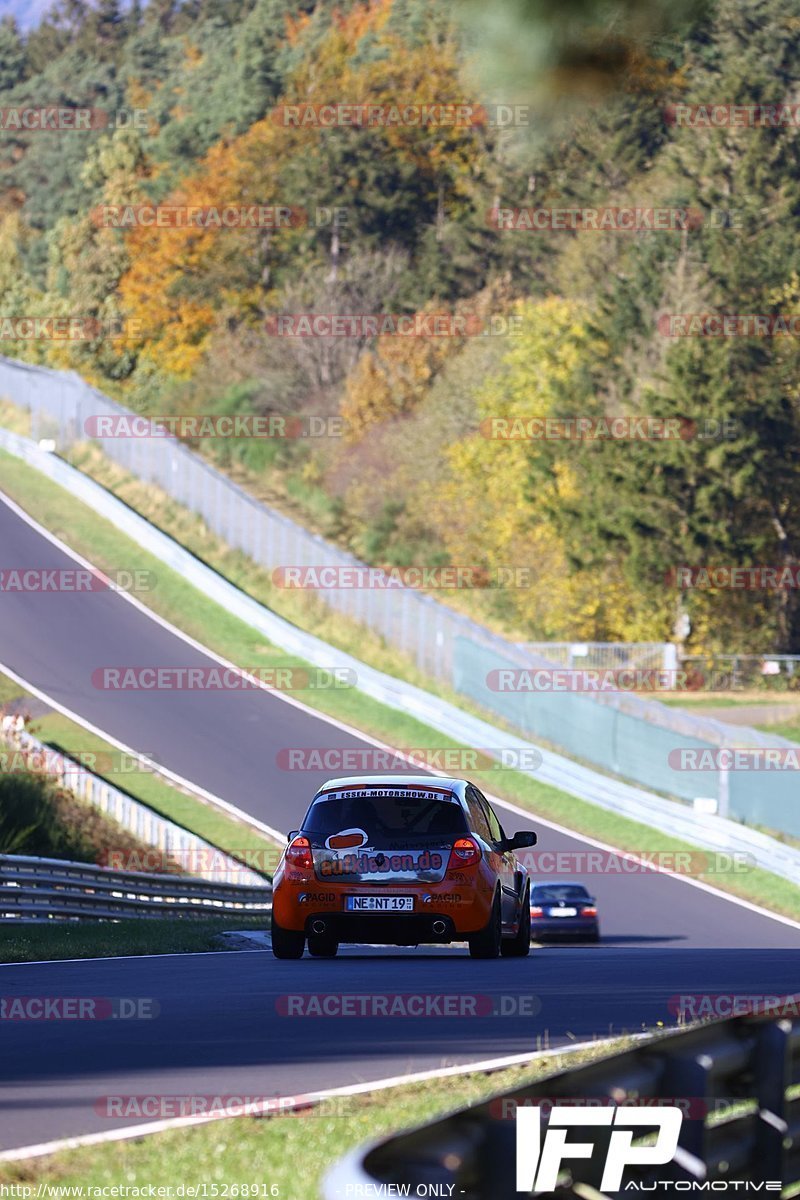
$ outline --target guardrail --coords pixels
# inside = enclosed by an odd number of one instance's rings
[[[175,875],[116,871],[90,864],[28,856],[0,855],[0,920],[27,921],[80,920],[209,916],[225,913],[267,913],[271,907],[271,889],[266,885],[255,887],[217,883]]]
[[[728,746],[791,747],[790,742],[742,725],[735,730],[708,717],[675,709],[631,692],[552,690],[499,691],[492,683],[500,671],[553,671],[553,662],[518,646],[414,587],[336,587],[337,572],[365,569],[356,558],[260,502],[176,438],[117,436],[103,439],[104,453],[134,476],[162,488],[179,503],[202,516],[209,529],[268,571],[291,564],[331,569],[335,585],[316,587],[315,594],[329,607],[366,626],[415,661],[418,667],[528,736],[540,738],[575,757],[642,786],[690,801],[699,796],[717,798],[720,813],[800,838],[800,816],[795,801],[795,773],[772,771],[767,789],[754,771],[690,770],[675,766],[670,752],[684,748],[705,749]],[[98,417],[128,425],[136,416],[70,372],[63,372],[0,357],[0,392],[30,411],[37,436],[62,449],[92,436]]]
[[[499,757],[498,747],[518,752],[530,762],[534,750],[541,763],[534,771],[521,766],[517,770],[583,800],[700,847],[726,852],[747,852],[757,866],[796,882],[800,876],[800,851],[726,816],[694,811],[691,807],[656,795],[504,731],[429,692],[372,668],[290,623],[250,597],[80,471],[25,438],[0,428],[0,446],[22,459],[97,512],[111,520],[116,527],[223,608],[257,630],[272,644],[314,666],[329,670],[332,665],[351,671],[361,692],[412,717],[464,745],[485,748],[482,752]],[[763,784],[759,814],[752,819],[769,826],[771,792]],[[800,811],[793,791],[791,812],[800,834]],[[692,716],[675,710],[679,728],[684,717],[690,729]],[[605,735],[587,725],[587,739]],[[783,778],[796,789],[795,772]],[[722,782],[726,791],[730,774],[725,769]],[[750,732],[728,728],[727,735]],[[784,740],[783,744],[797,752],[797,745]],[[781,776],[771,775],[770,789]],[[649,749],[642,745],[638,750],[644,757]]]
[[[771,1195],[800,1182],[800,1037],[800,1019],[752,1015],[710,1023],[638,1043],[636,1048],[498,1095],[486,1101],[356,1151],[336,1166],[324,1182],[325,1200],[341,1200],[341,1196],[418,1195],[458,1197],[463,1200],[519,1200],[520,1192],[554,1200],[634,1196],[642,1192],[670,1197],[692,1194]],[[516,1125],[519,1107],[537,1106],[540,1144],[544,1141],[551,1106],[613,1109],[623,1127],[625,1112],[675,1105],[683,1114],[677,1149],[666,1164],[625,1167],[621,1189],[600,1190],[612,1125],[570,1124],[564,1155],[565,1180],[556,1190],[537,1188],[534,1178],[535,1155],[522,1153],[524,1187],[517,1187],[517,1137],[531,1139],[531,1130]],[[594,1148],[590,1158],[569,1157],[569,1143],[590,1143]],[[800,996],[784,1001],[784,1011],[800,1013]]]
[[[267,882],[264,877],[191,832],[177,825],[106,781],[66,755],[58,753],[26,731],[12,728],[0,729],[0,747],[4,744],[21,756],[30,769],[45,774],[112,819],[142,842],[163,852],[163,857],[187,868],[189,874],[215,882],[253,887],[263,887]]]

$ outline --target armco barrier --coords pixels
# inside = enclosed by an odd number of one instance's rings
[[[64,787],[94,806],[144,843],[161,851],[167,860],[171,855],[178,864],[187,864],[189,874],[226,884],[262,887],[267,884],[265,878],[194,834],[170,821],[65,755],[59,754],[25,731],[0,731],[0,747],[4,744],[12,751],[21,754],[35,769],[42,770]]]
[[[721,814],[800,837],[800,810],[795,802],[795,774],[772,772],[768,788],[754,772],[704,771],[701,776],[673,769],[668,757],[671,748],[735,745],[787,746],[783,740],[741,726],[733,735],[729,727],[710,718],[669,708],[652,699],[609,693],[593,698],[575,694],[503,694],[487,686],[486,672],[509,665],[526,669],[553,665],[413,588],[364,589],[321,588],[317,594],[328,606],[363,624],[416,661],[422,671],[445,682],[528,735],[546,739],[565,752],[648,788],[689,800],[699,795],[717,797]],[[288,565],[359,567],[358,560],[255,499],[182,443],[174,439],[121,437],[103,440],[104,453],[137,478],[157,484],[177,501],[202,516],[210,529],[267,570]],[[52,439],[60,451],[85,438],[86,419],[104,415],[133,415],[72,373],[55,371],[0,357],[0,395],[30,410],[37,437]]]
[[[269,642],[319,668],[335,666],[354,672],[359,690],[379,701],[408,714],[462,744],[475,747],[500,747],[528,753],[534,748],[529,741],[496,728],[432,694],[389,676],[333,648],[319,638],[304,632],[250,598],[87,476],[25,438],[0,428],[0,447],[19,457],[73,494],[218,604],[262,634]],[[574,796],[701,847],[727,852],[747,852],[759,866],[797,883],[800,878],[800,851],[725,817],[703,813],[602,774],[551,751],[540,748],[541,765],[535,772],[523,771]],[[800,810],[793,804],[794,816],[800,821]]]
[[[45,921],[210,916],[231,912],[249,915],[268,912],[271,906],[271,890],[267,884],[257,887],[217,883],[175,875],[117,871],[91,864],[27,856],[0,855],[0,921]]]
[[[800,1084],[800,1019],[790,1017],[742,1016],[641,1042],[633,1049],[499,1095],[351,1154],[328,1175],[323,1189],[326,1200],[369,1195],[451,1196],[471,1200],[518,1200],[521,1194],[556,1200],[655,1195],[674,1198],[686,1195],[797,1195],[790,1185],[800,1183],[800,1096],[788,1094]],[[565,1181],[555,1190],[534,1185],[534,1156],[526,1155],[524,1187],[517,1189],[517,1137],[531,1139],[531,1130],[516,1130],[519,1107],[537,1106],[541,1138],[545,1140],[548,1116],[552,1105],[593,1110],[612,1108],[621,1129],[627,1113],[652,1115],[660,1105],[677,1107],[683,1114],[678,1147],[667,1163],[626,1167],[621,1188],[600,1190],[612,1124],[570,1124],[564,1155]],[[570,1156],[569,1143],[589,1143],[590,1157]],[[634,1131],[635,1139],[654,1131],[652,1127]],[[797,1014],[799,997],[785,1006]]]

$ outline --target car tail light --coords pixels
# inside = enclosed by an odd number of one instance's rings
[[[448,864],[448,870],[459,870],[477,865],[481,858],[481,851],[476,841],[468,836],[457,839],[453,844]]]
[[[532,906],[530,911],[531,913],[531,917],[539,917],[543,916],[543,908],[538,906]]]
[[[583,907],[582,915],[587,916],[597,916],[597,908],[593,906]]]
[[[305,836],[297,836],[286,849],[285,860],[288,866],[303,870],[313,870],[313,859],[310,842]]]

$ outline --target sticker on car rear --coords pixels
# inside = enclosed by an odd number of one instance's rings
[[[353,851],[339,855],[334,851],[315,851],[314,856],[318,877],[325,878],[340,875],[350,875],[362,877],[385,877],[395,875],[421,880],[440,878],[444,872],[447,851],[443,848],[439,850],[427,849],[394,853],[367,848],[357,852]]]
[[[349,828],[330,835],[325,842],[325,848],[335,850],[357,849],[366,846],[368,839],[366,831],[360,828]]]
[[[394,798],[409,801],[435,801],[457,803],[457,799],[450,789],[442,788],[419,788],[382,786],[366,785],[368,786],[321,792],[317,798],[327,800],[376,799]]]

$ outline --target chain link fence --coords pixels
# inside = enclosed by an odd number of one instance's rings
[[[585,643],[563,642],[520,642],[523,649],[569,668],[582,667],[588,669],[615,670],[633,667],[642,670],[676,671],[679,666],[677,645],[670,643],[625,643],[589,642]]]
[[[315,592],[331,609],[369,628],[390,646],[407,654],[422,672],[446,684],[523,733],[544,740],[571,756],[659,792],[690,801],[699,797],[716,799],[720,814],[800,838],[800,812],[796,803],[798,775],[794,769],[733,769],[717,764],[721,747],[769,748],[791,753],[796,744],[747,727],[729,725],[625,691],[592,692],[591,680],[559,677],[542,643],[533,648],[509,641],[420,591],[392,582],[391,586],[319,587]],[[177,439],[166,437],[117,437],[102,440],[104,454],[135,477],[158,486],[178,502],[202,517],[211,532],[270,572],[285,566],[363,568],[365,564],[254,498]],[[0,357],[0,395],[31,412],[33,437],[51,440],[61,452],[85,438],[88,418],[134,415],[71,373],[55,371]]]

